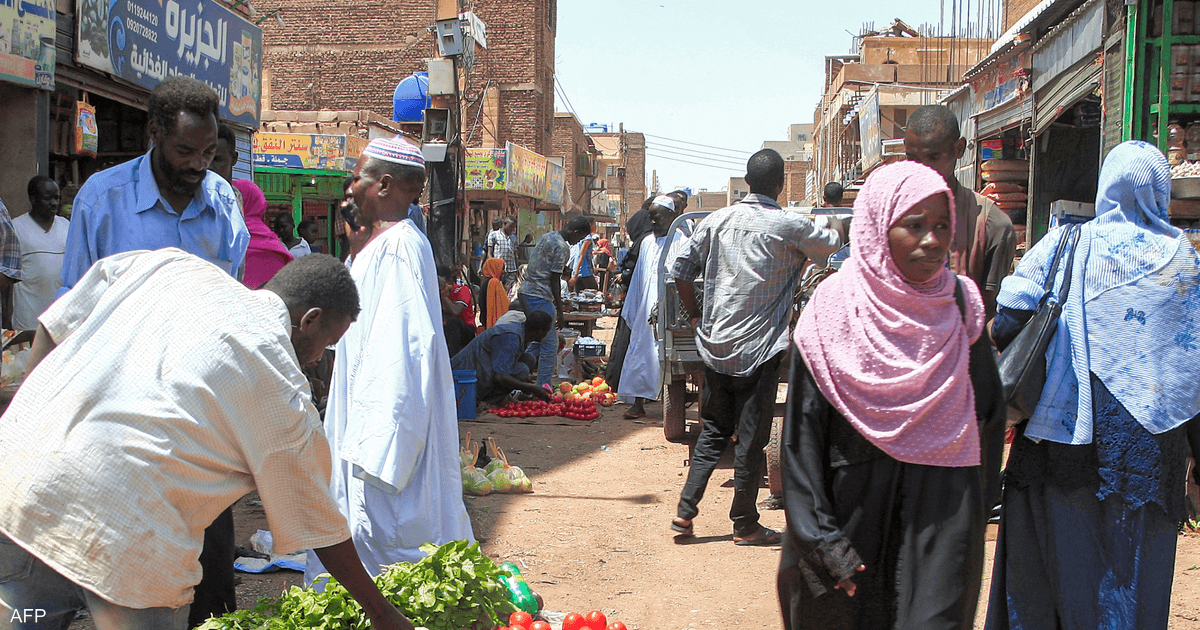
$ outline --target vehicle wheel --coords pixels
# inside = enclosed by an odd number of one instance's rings
[[[773,417],[769,442],[766,447],[766,457],[768,484],[771,496],[782,499],[783,493],[780,454],[781,450],[783,418]]]
[[[686,405],[687,383],[686,376],[681,377],[674,377],[665,385],[663,393],[663,427],[666,441],[674,443],[682,442],[686,436]]]

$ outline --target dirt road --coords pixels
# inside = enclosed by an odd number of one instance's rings
[[[497,561],[512,560],[519,565],[533,589],[543,595],[547,609],[560,612],[602,610],[611,621],[622,620],[632,630],[675,630],[713,628],[782,628],[774,584],[779,548],[747,548],[733,545],[727,512],[732,496],[732,469],[719,469],[710,484],[696,523],[696,539],[679,545],[668,529],[686,473],[687,448],[666,443],[654,420],[630,421],[619,417],[626,407],[613,407],[588,427],[461,423],[461,431],[471,430],[475,439],[494,436],[515,465],[523,467],[535,483],[535,494],[469,497],[466,501],[476,533],[486,553]],[[1191,534],[1180,536],[1172,601],[1172,630],[1200,629],[1200,537]],[[262,576],[244,575],[239,591],[246,606],[258,595],[273,593],[299,581],[299,573],[284,572]],[[267,528],[260,509],[244,499],[236,508],[239,544],[245,545],[256,527]],[[785,525],[782,511],[763,511],[763,523],[778,529]],[[984,579],[985,594],[990,583],[990,561]],[[995,543],[988,542],[989,558]]]
[[[534,483],[534,494],[468,497],[466,502],[476,533],[488,555],[498,561],[511,560],[520,565],[532,588],[543,595],[546,609],[561,612],[602,610],[610,621],[623,621],[632,630],[697,630],[705,628],[782,628],[774,582],[779,556],[778,548],[735,547],[727,514],[732,496],[731,469],[717,469],[696,520],[696,538],[679,545],[668,529],[686,473],[687,447],[664,442],[658,404],[651,404],[649,419],[623,420],[624,405],[605,409],[601,418],[583,427],[461,422],[460,432],[471,431],[475,440],[494,436],[514,464],[524,468]],[[1200,537],[1191,534],[1180,536],[1172,598],[1172,630],[1200,629]],[[300,573],[285,571],[262,575],[242,574],[238,592],[241,607],[252,606],[258,596],[275,594],[300,581]],[[235,505],[238,544],[249,547],[249,535],[268,526],[256,496],[250,495]],[[783,512],[765,511],[763,523],[776,529],[784,526]],[[596,337],[611,333],[612,320],[604,321]],[[990,560],[983,579],[985,598],[990,582]],[[89,630],[89,619],[74,623],[75,630]],[[995,546],[988,542],[989,559]]]

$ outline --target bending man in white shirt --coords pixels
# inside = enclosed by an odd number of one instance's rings
[[[118,254],[96,262],[72,289],[42,314],[30,359],[31,371],[0,422],[0,567],[26,567],[0,581],[0,628],[66,627],[79,609],[88,606],[98,630],[185,629],[194,586],[201,579],[200,554],[205,528],[225,509],[252,489],[259,491],[279,554],[311,548],[362,605],[374,627],[409,630],[414,626],[380,594],[358,559],[345,522],[329,494],[330,454],[301,366],[316,361],[326,346],[337,341],[359,313],[358,293],[345,267],[329,256],[307,256],[284,267],[261,291],[250,291],[219,267],[174,248]],[[9,611],[41,610],[41,614],[12,615]]]

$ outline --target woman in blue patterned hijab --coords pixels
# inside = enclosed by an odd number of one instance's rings
[[[1200,262],[1200,256],[1182,232],[1169,224],[1170,169],[1160,150],[1144,142],[1126,142],[1109,152],[1099,176],[1095,219],[1081,227],[1072,267],[1060,263],[1054,284],[1056,298],[1067,273],[1073,274],[1061,318],[1047,354],[1047,381],[1034,416],[1019,425],[1007,469],[1002,519],[987,624],[988,629],[1057,627],[1166,628],[1178,524],[1186,518],[1185,493],[1188,424],[1200,411]],[[1058,245],[1067,227],[1054,229],[1024,256],[1014,275],[1003,280],[992,330],[997,346],[1003,350],[1036,309]]]

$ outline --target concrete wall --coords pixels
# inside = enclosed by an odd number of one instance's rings
[[[38,139],[37,90],[0,82],[0,102],[4,103],[4,113],[0,118],[0,146],[9,150],[0,151],[0,197],[13,217],[27,213],[29,204],[27,192],[28,181],[38,173],[38,162],[34,157],[42,152],[37,151]]]

